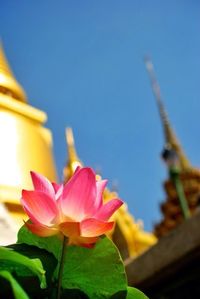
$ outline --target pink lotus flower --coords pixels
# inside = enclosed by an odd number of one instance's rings
[[[69,244],[73,244],[88,247],[92,247],[96,242],[100,236],[113,228],[114,222],[110,222],[108,221],[112,214],[124,203],[119,199],[113,199],[103,205],[102,194],[108,180],[96,181],[96,175],[91,168],[82,168],[78,167],[71,179],[64,185],[58,185],[54,183],[50,183],[47,178],[34,172],[31,172],[32,181],[34,187],[34,191],[30,191],[22,190],[22,195],[21,202],[25,211],[32,222],[26,222],[26,225],[31,232],[37,235],[44,237],[50,236],[61,233],[69,238]]]

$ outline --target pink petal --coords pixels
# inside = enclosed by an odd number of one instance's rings
[[[113,199],[109,201],[106,204],[102,205],[95,215],[93,217],[102,221],[107,221],[112,215],[123,203],[124,202],[119,199]]]
[[[96,237],[101,235],[105,233],[113,228],[114,222],[105,222],[97,220],[98,219],[90,218],[92,219],[87,219],[82,221],[81,224],[81,236],[84,237]]]
[[[52,185],[54,189],[55,193],[57,192],[62,184],[58,184],[54,182],[52,182]]]
[[[51,225],[51,221],[55,219],[59,214],[58,209],[56,205],[56,202],[47,194],[40,191],[30,191],[22,190],[22,197],[21,201],[23,206],[31,220],[36,223],[41,223],[45,225]]]
[[[59,186],[56,192],[55,197],[57,201],[62,195],[64,187],[63,184],[59,184],[61,185],[57,185]]]
[[[69,245],[76,245],[88,248],[93,248],[95,244],[98,240],[100,238],[96,237],[79,237],[72,239],[73,238],[69,238]]]
[[[89,217],[93,214],[95,210],[94,208],[96,197],[96,181],[95,174],[91,168],[82,168],[78,170],[66,184],[63,191],[63,195],[60,201],[62,212],[68,217],[76,221],[79,221],[85,218],[86,216]]]
[[[66,236],[68,237],[77,238],[75,237],[80,236],[80,223],[78,222],[63,222],[65,223],[61,223],[59,226],[60,231]]]
[[[108,181],[106,180],[100,180],[102,181],[97,181],[96,184],[97,189],[96,202],[95,206],[97,210],[100,206],[101,206],[103,202],[103,197],[102,199],[103,193],[103,192],[106,186]]]
[[[25,224],[27,227],[32,233],[42,237],[46,237],[54,235],[59,233],[58,229],[54,228],[50,228],[42,225],[35,224],[31,224],[27,222]]]
[[[48,194],[53,198],[54,198],[55,194],[54,189],[52,185],[48,179],[40,174],[32,171],[30,172],[31,176],[33,185],[35,190],[37,191],[41,191]]]
[[[94,247],[96,242],[92,243],[88,243],[90,244],[86,243],[81,243],[78,245],[86,248],[93,248]]]
[[[36,224],[41,225],[43,224],[39,221],[38,220],[32,212],[31,214],[31,211],[23,205],[22,199],[21,202],[23,206],[25,212],[33,223]]]
[[[61,223],[59,226],[60,231],[66,236],[69,238],[68,243],[68,245],[77,245],[89,248],[92,248],[97,241],[98,239],[98,237],[81,237],[80,234],[80,222],[64,222],[66,223]]]

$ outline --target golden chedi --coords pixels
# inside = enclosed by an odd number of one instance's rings
[[[195,213],[199,207],[200,199],[200,170],[192,167],[181,146],[171,126],[161,98],[160,88],[155,75],[153,65],[151,61],[147,57],[146,61],[146,65],[150,78],[160,117],[162,123],[165,140],[165,147],[172,149],[176,153],[178,160],[180,175],[180,181],[183,187],[183,190],[189,209],[191,215]],[[181,208],[177,192],[174,183],[171,179],[171,177],[164,182],[164,189],[166,193],[166,199],[160,206],[161,211],[163,215],[163,220],[159,223],[155,225],[155,233],[158,238],[166,234],[173,229],[184,220],[184,217]]]
[[[135,221],[128,211],[128,207],[125,203],[113,216],[111,219],[115,221],[115,226],[112,232],[109,233],[109,237],[111,237],[117,246],[124,260],[130,257],[135,257],[143,252],[151,246],[156,243],[156,238],[153,234],[145,232],[140,221],[136,222]],[[77,166],[84,166],[80,160],[77,155],[74,143],[73,133],[71,128],[66,128],[66,137],[68,152],[68,160],[63,172],[64,176],[64,181],[67,181],[71,176],[75,170]],[[104,192],[104,201],[106,202],[113,198],[117,198],[118,197],[117,193],[106,188]],[[97,180],[101,178],[98,174],[97,176]]]
[[[4,204],[16,221],[21,225],[24,215],[19,201],[21,194],[21,189],[31,189],[32,185],[29,173],[31,169],[46,176],[52,181],[56,181],[57,177],[52,150],[52,141],[51,132],[42,125],[47,121],[47,117],[45,113],[31,106],[27,102],[27,96],[23,89],[16,80],[10,68],[4,53],[2,45],[0,45],[0,138],[1,142],[0,151],[0,202]]]

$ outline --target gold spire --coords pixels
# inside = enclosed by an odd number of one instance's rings
[[[0,93],[6,94],[10,96],[11,96],[17,100],[24,102],[26,102],[26,95],[23,89],[20,85],[16,80],[9,66],[8,62],[4,53],[2,45],[0,41]]]
[[[179,158],[180,164],[181,169],[184,170],[190,169],[191,167],[190,163],[185,154],[173,130],[170,124],[168,116],[163,104],[159,85],[155,75],[153,64],[149,57],[145,57],[145,63],[150,79],[153,91],[157,104],[161,120],[163,127],[166,145],[170,145],[176,152]]]
[[[72,128],[68,127],[67,129],[66,127],[66,138],[68,153],[68,161],[66,166],[63,171],[64,177],[64,181],[67,181],[73,174],[77,166],[81,166],[83,165],[78,156],[76,152],[74,140]]]

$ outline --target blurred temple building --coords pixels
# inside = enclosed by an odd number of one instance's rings
[[[126,269],[129,285],[137,287],[152,299],[177,299],[200,298],[200,287],[199,283],[200,277],[200,214],[199,210],[200,188],[200,171],[192,166],[186,156],[170,125],[161,97],[159,86],[156,79],[151,61],[149,59],[145,61],[149,73],[154,93],[157,103],[163,126],[165,139],[165,147],[162,156],[166,163],[169,173],[169,179],[164,183],[164,187],[166,194],[166,200],[160,206],[163,217],[162,221],[155,226],[155,232],[159,239],[157,243],[135,259],[129,259],[126,263]]]
[[[184,221],[184,214],[181,207],[180,196],[184,196],[184,200],[186,200],[186,209],[188,208],[190,214],[192,215],[198,211],[200,202],[200,170],[192,166],[185,153],[170,124],[162,99],[159,85],[156,78],[153,65],[148,56],[145,60],[147,70],[149,74],[152,87],[158,109],[159,112],[164,134],[165,142],[164,150],[168,157],[165,157],[167,166],[169,171],[169,178],[164,183],[164,189],[166,193],[166,200],[160,205],[160,209],[163,215],[163,218],[161,222],[155,225],[155,235],[159,238],[175,228]],[[177,185],[173,178],[174,178],[173,174],[171,170],[175,170],[176,177],[179,181]]]
[[[162,102],[160,102],[159,105],[160,113],[164,131],[165,137],[165,141],[167,146],[175,151],[178,157],[178,162],[179,174],[185,196],[190,213],[192,215],[198,211],[200,202],[200,169],[195,168],[191,165],[182,148],[172,129],[168,120],[167,115],[164,109]],[[156,236],[160,237],[166,234],[173,229],[178,225],[183,222],[184,216],[181,210],[181,206],[179,201],[177,192],[176,187],[171,177],[169,177],[164,183],[164,189],[166,193],[166,199],[160,206],[161,211],[163,215],[163,218],[161,222],[155,225],[155,232]]]
[[[57,176],[55,163],[52,150],[52,138],[51,131],[43,126],[47,119],[47,115],[42,111],[35,108],[28,104],[25,92],[21,86],[16,80],[10,68],[1,45],[0,48],[0,136],[1,140],[0,155],[0,245],[7,244],[16,241],[16,232],[27,218],[20,204],[21,189],[32,189],[32,185],[29,173],[32,170],[42,174],[47,177],[51,181],[57,181]],[[151,245],[155,244],[157,239],[153,234],[145,232],[140,221],[136,222],[130,214],[126,205],[123,205],[115,214],[113,218],[116,222],[115,229],[109,234],[118,247],[124,259],[135,257],[148,249]],[[66,182],[72,175],[78,165],[83,165],[77,155],[74,143],[72,130],[69,127],[66,131],[66,137],[68,149],[68,161],[64,171],[64,181]],[[104,195],[104,202],[118,196],[116,192],[112,192],[106,188]],[[99,174],[96,179],[100,179]]]

